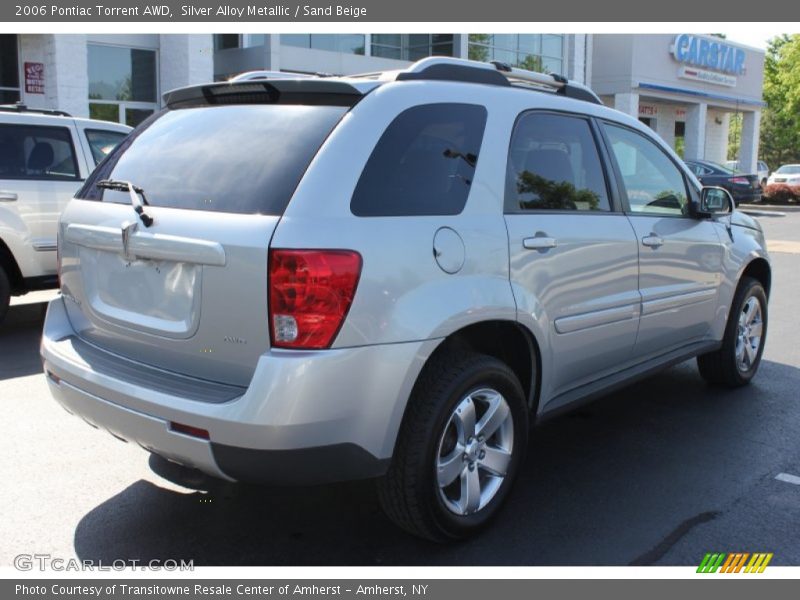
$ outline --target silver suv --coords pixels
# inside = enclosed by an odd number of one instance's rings
[[[376,477],[381,504],[392,519],[408,531],[435,540],[461,539],[481,528],[499,511],[522,465],[531,423],[696,355],[702,376],[712,383],[741,387],[756,374],[766,334],[770,269],[762,231],[756,221],[733,210],[727,191],[702,187],[671,150],[635,119],[604,107],[590,90],[557,77],[457,59],[429,58],[398,72],[344,79],[318,78],[215,83],[167,93],[165,110],[143,123],[100,167],[65,210],[60,223],[61,296],[49,305],[41,348],[50,390],[64,408],[100,428],[173,461],[228,480],[290,485]]]

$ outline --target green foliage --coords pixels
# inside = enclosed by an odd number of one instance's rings
[[[542,56],[532,55],[530,54],[525,56],[525,58],[518,62],[517,66],[523,69],[532,71],[541,72],[547,72],[543,64]]]
[[[533,195],[533,199],[525,200],[519,197],[519,204],[521,209],[595,210],[599,207],[600,198],[594,191],[587,189],[577,189],[572,183],[565,181],[557,182],[526,170],[518,174],[517,190],[520,195]]]
[[[761,129],[761,157],[774,169],[783,164],[793,162],[800,162],[800,34],[787,35],[783,34],[770,40],[765,61],[764,88],[763,96],[767,106],[763,114]]]
[[[742,113],[738,112],[730,114],[730,120],[728,140],[727,160],[738,160],[740,155],[742,128]]]
[[[677,155],[682,158],[684,157],[685,145],[685,136],[677,136],[675,139],[674,149]]]
[[[487,61],[489,57],[489,50],[488,45],[491,40],[490,34],[469,34],[468,41],[468,59],[484,62]]]

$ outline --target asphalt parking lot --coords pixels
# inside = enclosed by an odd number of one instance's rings
[[[0,331],[0,397],[4,422],[0,445],[0,506],[0,565],[9,566],[17,554],[47,553],[55,557],[103,560],[191,559],[198,565],[697,565],[706,552],[774,552],[773,565],[800,565],[800,486],[777,478],[781,474],[800,476],[800,352],[797,304],[800,296],[800,212],[767,213],[759,217],[776,247],[768,340],[759,374],[750,387],[731,392],[706,386],[691,360],[537,428],[528,452],[529,461],[503,514],[485,534],[466,543],[443,547],[419,541],[396,529],[381,513],[370,482],[311,488],[277,488],[222,486],[154,458],[70,416],[51,399],[39,368],[38,345],[46,294],[16,301]]]

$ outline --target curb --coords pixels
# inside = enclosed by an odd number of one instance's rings
[[[800,205],[795,204],[791,205],[771,205],[758,203],[760,204],[740,204],[738,208],[740,210],[772,212],[800,212]]]

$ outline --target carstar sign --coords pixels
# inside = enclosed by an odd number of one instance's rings
[[[735,75],[743,75],[745,71],[745,62],[746,54],[743,49],[727,44],[723,42],[689,34],[681,34],[676,37],[671,49],[672,54],[678,62],[688,65]]]

